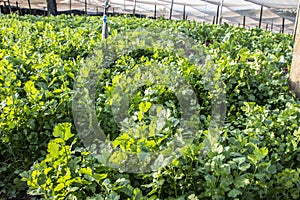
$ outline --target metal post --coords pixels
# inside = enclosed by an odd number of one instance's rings
[[[263,11],[263,5],[261,5],[260,17],[259,22],[259,28],[261,28],[262,21]]]
[[[273,31],[273,23],[272,21],[271,27],[271,31]]]
[[[72,9],[72,0],[70,0],[69,5],[70,14],[73,12],[71,11]]]
[[[212,24],[215,24],[215,17],[214,15]]]
[[[220,11],[219,23],[217,24],[221,24],[222,20],[222,16],[223,4],[224,0],[221,0]]]
[[[171,4],[170,13],[169,19],[171,20],[172,19],[172,15],[173,7],[174,0],[172,0]]]
[[[298,26],[299,18],[298,20],[299,15],[300,5],[300,1],[298,1],[297,13],[295,21],[294,32],[293,30],[294,34],[293,33],[294,38],[293,38],[295,42],[295,39]]]
[[[28,0],[29,11],[31,15],[32,14],[31,9],[31,4],[30,0]]]
[[[294,37],[295,41],[294,40],[293,57],[291,67],[289,75],[289,89],[296,94],[296,96],[299,100],[300,96],[300,63],[300,34],[299,25],[295,25]],[[299,14],[297,15],[296,24],[298,24],[300,20],[299,18]],[[299,7],[299,4],[298,5]]]
[[[18,2],[16,0],[16,8],[19,13],[19,16],[21,14],[19,8]]]
[[[220,5],[217,6],[217,11],[216,24],[218,24],[219,18],[219,9]]]
[[[266,30],[268,30],[268,22],[266,25]]]
[[[154,19],[156,19],[157,11],[157,6],[155,2],[154,16]]]
[[[185,20],[186,10],[186,5],[184,5],[183,10],[183,20]]]
[[[7,1],[9,9],[9,14],[11,14],[12,10],[11,12],[11,8],[10,1],[8,0]]]
[[[285,25],[285,18],[283,18],[282,21],[282,35],[284,33]]]
[[[133,15],[134,16],[135,16],[136,6],[136,0],[134,0]]]
[[[98,5],[96,8],[96,14],[98,17],[99,14],[98,9]]]
[[[50,16],[49,7],[48,3],[47,2],[47,7],[44,7],[44,12],[45,16]],[[47,12],[46,10],[47,8]]]
[[[102,40],[106,39],[108,37],[108,33],[107,18],[108,10],[110,6],[110,1],[108,0],[106,0],[104,6],[103,16],[103,20],[102,35]]]
[[[87,16],[87,0],[85,0],[85,13]]]
[[[246,22],[246,16],[243,16],[243,28],[245,28]]]

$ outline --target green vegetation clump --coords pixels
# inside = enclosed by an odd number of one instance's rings
[[[0,196],[4,198],[22,198],[26,192],[32,197],[51,199],[269,199],[300,199],[300,127],[300,105],[293,94],[289,94],[287,82],[292,56],[293,36],[273,33],[257,29],[250,30],[231,26],[224,24],[219,26],[188,21],[178,21],[141,19],[125,17],[109,18],[110,37],[122,31],[131,31],[139,27],[162,28],[173,34],[183,33],[204,48],[215,64],[220,75],[219,79],[225,84],[226,98],[226,114],[217,147],[203,155],[203,148],[212,116],[212,95],[206,84],[204,75],[200,72],[185,58],[178,56],[177,52],[172,52],[161,49],[141,49],[118,57],[110,67],[105,69],[96,93],[96,112],[103,131],[113,144],[126,151],[138,152],[142,149],[148,151],[157,150],[166,143],[180,123],[181,109],[175,94],[166,87],[157,85],[146,85],[138,89],[130,98],[129,113],[133,122],[137,125],[135,133],[145,131],[151,124],[151,106],[159,104],[166,113],[167,122],[163,128],[161,134],[136,138],[124,130],[120,130],[112,116],[111,106],[112,90],[122,74],[141,65],[147,66],[153,63],[175,67],[194,90],[200,107],[199,113],[200,125],[193,142],[182,150],[182,156],[175,160],[171,164],[156,171],[142,174],[122,173],[104,166],[82,144],[75,127],[72,112],[73,85],[80,67],[101,41],[101,19],[97,17],[75,16],[42,17],[7,15],[1,16],[0,31]]]

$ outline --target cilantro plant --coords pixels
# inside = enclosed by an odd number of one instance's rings
[[[299,101],[288,91],[287,80],[292,57],[293,41],[291,36],[255,29],[250,30],[231,26],[224,24],[219,26],[188,21],[178,21],[141,19],[126,17],[111,18],[108,22],[111,36],[140,27],[161,27],[172,33],[183,33],[202,46],[216,65],[226,92],[226,114],[218,144],[213,151],[204,152],[205,139],[209,132],[209,126],[212,116],[212,95],[203,75],[186,59],[163,49],[141,49],[118,57],[110,67],[105,69],[102,77],[99,81],[95,99],[99,123],[112,143],[126,151],[155,150],[166,144],[180,123],[181,110],[176,97],[168,87],[157,85],[144,85],[131,95],[128,113],[136,127],[130,130],[120,129],[114,119],[111,107],[112,91],[123,74],[141,65],[146,66],[155,63],[175,67],[193,88],[200,106],[199,117],[201,123],[193,142],[182,150],[182,156],[156,171],[142,174],[122,173],[102,165],[94,155],[83,146],[75,128],[71,109],[74,80],[79,68],[101,39],[101,25],[98,17],[76,16],[40,17],[31,16],[1,15],[0,31],[0,196],[4,198],[21,198],[27,192],[30,197],[53,199],[272,199],[300,199],[300,147],[300,112]],[[155,127],[153,122],[163,121],[167,122],[159,124],[160,128]],[[148,131],[148,135],[135,136]],[[152,130],[159,129],[159,133]]]

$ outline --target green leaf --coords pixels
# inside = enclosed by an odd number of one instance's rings
[[[81,168],[79,171],[80,173],[92,176],[93,171],[91,171],[93,170],[89,167],[85,168]]]
[[[248,157],[250,161],[251,162],[255,164],[256,164],[262,159],[266,156],[268,155],[268,149],[266,148],[260,148],[260,149],[256,147],[254,150],[253,154],[248,155]]]
[[[55,126],[54,131],[53,133],[54,137],[59,137],[63,139],[65,141],[66,141],[75,135],[71,133],[71,128],[72,124],[70,123],[62,123]]]
[[[238,167],[239,170],[244,171],[245,171],[251,167],[252,166],[248,163],[245,163],[239,166]]]
[[[48,149],[47,150],[51,156],[55,158],[58,157],[59,157],[60,145],[58,144],[54,141],[50,141],[48,145]]]
[[[94,176],[95,180],[99,181],[104,179],[107,178],[107,174],[104,174],[94,173]]]
[[[232,189],[228,194],[228,197],[236,198],[237,196],[242,195],[242,192],[240,190],[236,189]]]
[[[61,191],[64,187],[64,183],[59,183],[54,189],[54,191]]]
[[[248,179],[246,174],[239,176],[237,176],[234,180],[234,185],[238,188],[242,188],[249,184],[250,184],[250,183],[249,179]]]

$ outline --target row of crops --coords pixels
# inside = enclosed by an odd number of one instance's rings
[[[41,17],[8,15],[1,16],[0,25],[0,193],[1,198],[91,199],[261,199],[300,199],[300,104],[288,90],[287,79],[292,57],[293,36],[268,32],[258,29],[244,29],[223,24],[219,26],[188,21],[177,21],[141,19],[127,17],[109,18],[108,22],[110,33],[107,45],[120,33],[135,33],[134,29],[143,27],[152,30],[160,29],[167,32],[170,38],[180,39],[179,35],[183,35],[210,56],[211,64],[205,69],[212,72],[213,79],[223,83],[223,94],[222,99],[224,119],[218,130],[219,137],[211,143],[211,147],[204,153],[203,152],[213,116],[214,95],[210,88],[206,72],[196,67],[188,58],[171,48],[157,48],[159,44],[154,45],[155,48],[136,48],[126,54],[117,55],[107,67],[101,69],[101,75],[96,82],[97,88],[94,94],[97,119],[106,137],[110,139],[114,148],[118,147],[124,151],[133,153],[159,151],[170,142],[182,122],[183,108],[173,90],[169,87],[149,82],[137,88],[130,96],[127,114],[130,116],[123,129],[117,124],[112,107],[115,89],[121,84],[128,86],[123,80],[125,75],[142,67],[150,68],[155,65],[157,69],[167,66],[185,79],[194,92],[199,105],[197,130],[191,142],[182,148],[181,155],[165,166],[158,166],[156,170],[143,173],[132,173],[105,166],[98,158],[87,149],[80,135],[83,130],[76,128],[72,107],[74,96],[74,82],[78,80],[77,75],[85,64],[95,48],[101,45],[102,22],[99,17],[75,16]],[[138,81],[141,76],[133,76],[132,81]],[[171,79],[174,77],[162,76],[161,79]],[[121,49],[125,46],[116,47]]]

